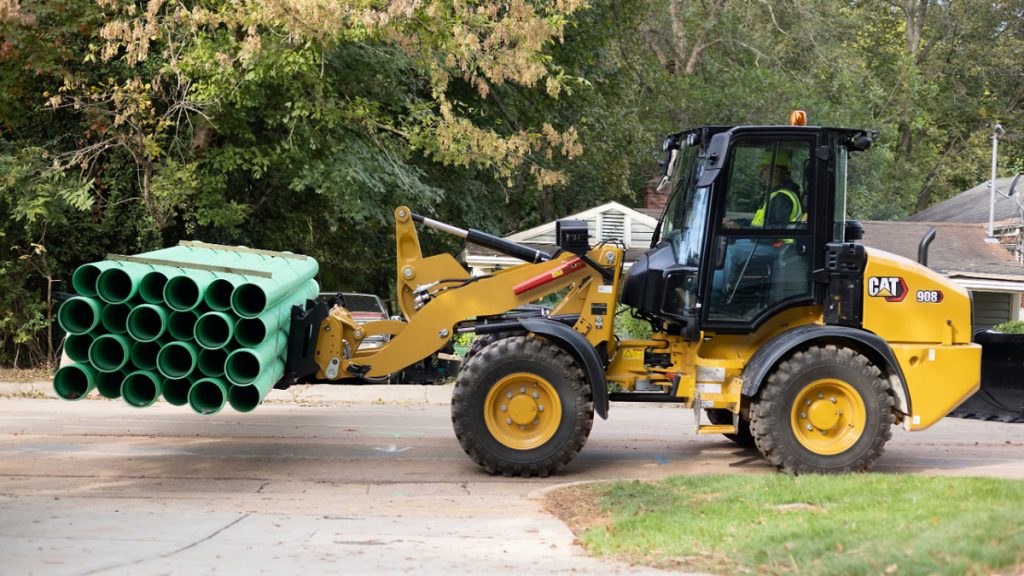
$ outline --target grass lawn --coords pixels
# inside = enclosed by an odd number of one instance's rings
[[[548,495],[547,506],[571,526],[591,555],[666,568],[724,574],[1024,574],[1024,481],[983,478],[955,478],[868,474],[793,477],[780,474],[672,477],[658,482],[613,482],[569,487]]]

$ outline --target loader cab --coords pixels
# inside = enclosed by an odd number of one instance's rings
[[[825,244],[844,241],[847,154],[852,148],[863,149],[871,143],[864,131],[797,126],[760,126],[752,127],[706,127],[671,135],[666,141],[666,174],[662,184],[670,189],[670,198],[650,248],[628,272],[622,292],[622,302],[668,323],[669,327],[689,339],[696,339],[702,331],[726,333],[748,333],[784,309],[824,302],[824,285],[814,283],[814,271],[825,268]]]

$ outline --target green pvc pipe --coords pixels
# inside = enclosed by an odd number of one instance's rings
[[[161,394],[162,388],[162,378],[154,372],[145,370],[138,370],[129,374],[124,378],[121,389],[121,395],[129,405],[140,408],[152,405]]]
[[[207,349],[205,348],[199,351],[198,364],[198,369],[204,375],[210,377],[223,377],[225,364],[228,356],[228,352],[226,348],[214,349]]]
[[[82,265],[77,268],[72,276],[72,285],[75,291],[82,296],[93,297],[97,297],[97,281],[101,273],[110,268],[117,267],[121,267],[124,263],[113,261],[102,261]]]
[[[194,335],[194,328],[198,318],[198,314],[194,311],[174,311],[170,313],[168,323],[168,332],[174,340],[185,341],[192,340]]]
[[[190,270],[188,274],[174,277],[168,280],[164,289],[164,298],[167,306],[177,311],[190,311],[198,307],[203,301],[204,294],[209,284],[217,279],[213,273],[200,270]]]
[[[57,395],[66,400],[79,400],[84,397],[95,388],[97,371],[87,364],[76,363],[63,366],[54,375],[54,389]]]
[[[260,345],[252,348],[241,348],[230,353],[225,364],[225,376],[233,384],[241,386],[252,385],[262,375],[270,369],[283,353],[287,344],[287,335],[285,331],[279,330]]]
[[[146,370],[156,370],[156,360],[162,345],[158,342],[137,342],[132,345],[130,352],[130,360],[132,365],[139,369]]]
[[[201,415],[211,415],[220,411],[227,402],[228,394],[228,384],[219,378],[203,378],[195,382],[188,393],[188,402],[193,411]]]
[[[112,372],[119,371],[129,363],[132,341],[125,335],[104,334],[96,338],[90,346],[88,354],[89,360],[93,367],[102,372]]]
[[[189,342],[172,341],[163,346],[157,356],[157,370],[165,377],[171,379],[178,379],[186,377],[195,370],[198,358],[198,349],[196,345]]]
[[[65,337],[64,344],[64,351],[71,360],[75,362],[88,362],[88,353],[89,347],[95,338],[89,334],[70,334]]]
[[[250,385],[246,386],[232,385],[228,393],[228,400],[233,409],[239,412],[249,412],[256,408],[265,398],[269,392],[284,374],[284,361],[276,360],[266,372]]]
[[[217,278],[208,285],[204,297],[204,302],[211,310],[218,311],[229,311],[231,308],[231,296],[235,287],[244,283],[249,279],[245,276],[236,274],[216,273]]]
[[[144,302],[156,305],[160,305],[164,304],[164,299],[163,294],[166,283],[170,278],[187,273],[180,268],[165,266],[153,266],[153,269],[145,274],[140,281],[138,289],[138,295]]]
[[[245,318],[253,318],[258,316],[276,303],[286,298],[315,276],[318,266],[315,260],[309,258],[301,263],[285,265],[270,261],[265,269],[273,275],[271,279],[255,277],[235,288],[232,297],[232,310],[239,316]]]
[[[157,340],[164,334],[167,329],[169,314],[163,307],[151,304],[143,304],[133,308],[127,318],[127,330],[130,336],[139,342],[152,342]]]
[[[128,304],[118,303],[116,304],[106,304],[101,311],[101,325],[109,332],[115,334],[124,334],[127,330],[127,320],[134,307]]]
[[[194,336],[197,343],[205,349],[217,349],[225,347],[232,341],[235,323],[234,318],[223,312],[209,312],[200,316],[194,327]]]
[[[97,372],[95,380],[96,388],[100,395],[106,398],[113,399],[118,399],[121,395],[121,388],[125,375],[121,370],[116,372]]]
[[[102,305],[99,301],[93,298],[80,296],[67,299],[58,311],[57,319],[60,327],[69,334],[84,334],[92,331],[99,325]]]
[[[191,378],[186,377],[181,379],[169,379],[164,381],[162,385],[162,395],[165,401],[174,406],[183,406],[188,404],[188,396],[193,382]]]
[[[316,298],[319,292],[319,287],[315,280],[310,280],[294,294],[264,312],[255,318],[240,318],[235,325],[235,339],[242,347],[255,347],[262,343],[277,330],[289,327],[293,305],[302,305],[308,299]]]

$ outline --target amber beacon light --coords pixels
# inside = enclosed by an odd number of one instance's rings
[[[792,126],[807,126],[807,116],[805,111],[801,110],[795,110],[791,112],[789,119],[789,124]]]

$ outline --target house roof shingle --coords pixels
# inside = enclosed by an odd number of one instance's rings
[[[932,206],[907,218],[908,222],[949,222],[972,223],[988,223],[991,192],[988,180],[978,185],[949,199]],[[996,222],[1019,218],[1020,210],[1017,201],[1024,192],[1024,181],[1018,184],[1018,195],[1013,198],[1007,198],[998,192],[1008,193],[1012,178],[996,178],[995,211],[994,218]]]
[[[916,261],[919,243],[931,227],[936,227],[936,236],[929,249],[928,261],[929,267],[951,275],[956,274],[981,277],[993,275],[999,277],[1012,276],[1017,280],[1024,279],[1024,266],[1017,262],[1011,253],[1000,244],[986,242],[987,230],[984,224],[947,222],[899,222],[863,221],[864,237],[861,242],[868,247],[880,249]]]

